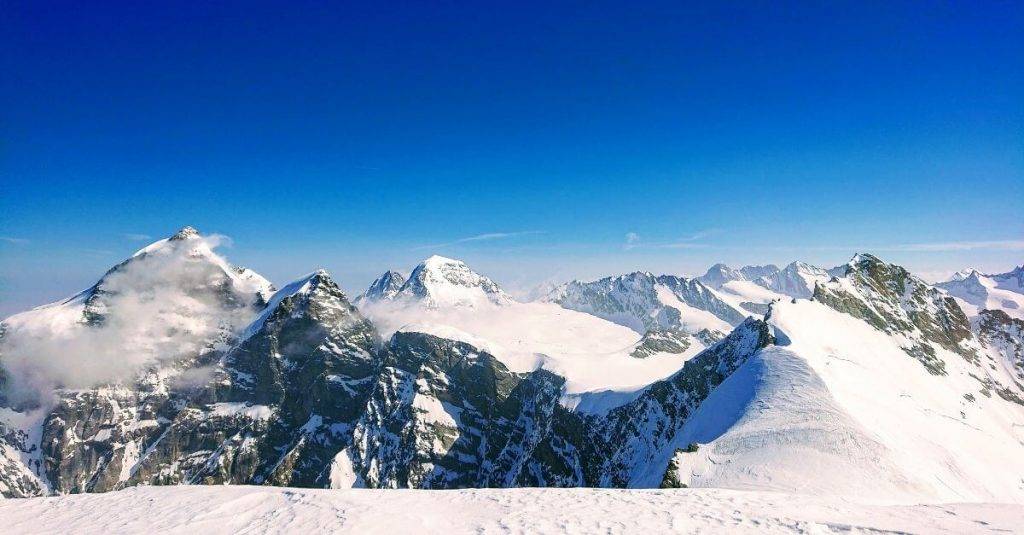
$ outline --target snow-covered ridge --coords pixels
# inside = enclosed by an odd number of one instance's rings
[[[565,308],[587,313],[630,328],[641,334],[651,329],[675,329],[694,334],[702,330],[726,332],[743,320],[748,313],[726,302],[699,281],[668,275],[656,276],[648,272],[635,272],[628,274],[605,278],[590,282],[572,281],[556,288],[543,300],[556,303]]]
[[[117,377],[101,377],[54,391],[54,406],[41,406],[36,418],[10,409],[0,413],[0,491],[12,496],[113,490],[135,484],[249,484],[444,488],[482,486],[596,486],[653,487],[676,484],[780,491],[894,502],[1000,499],[1023,503],[1024,323],[999,311],[984,311],[970,320],[954,299],[901,268],[864,253],[828,274],[805,265],[747,267],[715,289],[698,280],[640,272],[560,287],[551,301],[519,303],[458,260],[431,256],[406,279],[393,272],[383,275],[356,308],[324,270],[314,272],[261,299],[259,277],[234,268],[214,252],[215,241],[187,228],[117,266],[77,301],[72,336],[57,335],[45,319],[33,320],[47,351],[26,354],[25,331],[3,327],[4,397],[36,372],[59,373],[59,368],[15,368],[63,354],[74,360],[55,360],[81,380],[95,354],[127,366]],[[787,269],[803,284],[814,278],[814,299],[796,299],[784,293]]]
[[[815,283],[827,281],[830,277],[829,271],[803,262],[795,261],[781,269],[774,265],[754,266],[745,266],[737,270],[723,264],[717,264],[713,266],[702,276],[697,279],[718,291],[726,287],[732,282],[750,282],[783,296],[802,298],[808,298],[812,295]],[[746,297],[742,292],[736,292],[739,297]]]

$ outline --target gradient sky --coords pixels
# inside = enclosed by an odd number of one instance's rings
[[[281,283],[324,266],[350,291],[360,290],[387,267],[407,271],[432,252],[457,257],[516,292],[543,281],[641,270],[698,274],[713,262],[783,264],[797,258],[831,267],[865,249],[933,278],[967,265],[1003,272],[1024,260],[1024,2],[812,3],[604,3],[327,3],[137,2],[67,3],[14,1],[0,13],[0,316],[80,291],[133,251],[187,224],[234,239],[224,255]]]

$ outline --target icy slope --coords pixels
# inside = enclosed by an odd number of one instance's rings
[[[947,376],[932,375],[900,347],[900,340],[853,317],[812,301],[775,304],[769,322],[776,334],[776,344],[758,352],[708,397],[677,437],[674,447],[682,449],[692,442],[700,445],[696,452],[675,454],[679,482],[692,485],[766,489],[829,495],[868,496],[878,501],[951,500],[991,500],[1024,501],[1024,456],[1024,407],[983,392],[984,386],[973,376],[979,368],[958,355],[947,354]]]
[[[387,534],[412,532],[426,534],[515,533],[887,533],[1006,533],[1016,531],[1024,521],[1024,508],[1018,505],[964,504],[901,506],[871,506],[807,496],[708,489],[631,491],[594,489],[490,489],[445,491],[323,490],[235,486],[188,488],[137,488],[99,495],[78,495],[0,502],[0,522],[9,534],[119,533],[134,532],[183,534],[288,533],[338,533]]]

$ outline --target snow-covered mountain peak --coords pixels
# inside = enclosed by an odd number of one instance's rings
[[[201,236],[198,230],[191,226],[185,226],[180,229],[173,235],[168,240],[176,241],[199,238]]]
[[[494,282],[470,269],[463,261],[437,255],[433,255],[423,261],[414,268],[407,280],[397,273],[390,270],[373,282],[362,297],[367,301],[409,301],[431,308],[458,306],[472,307],[489,304],[506,305],[515,301]]]
[[[967,314],[973,317],[985,310],[999,310],[1017,319],[1024,319],[1024,267],[1018,267],[1008,272],[999,274],[984,274],[975,269],[967,269],[959,271],[952,276],[950,280],[935,285],[945,290],[954,297]]]
[[[365,300],[369,302],[393,299],[406,281],[405,275],[392,270],[388,270],[383,274],[372,282],[365,292],[357,298],[357,302]]]
[[[990,276],[997,282],[998,287],[1020,293],[1024,293],[1024,265],[1012,269],[1010,272]]]
[[[703,276],[698,279],[703,283],[714,288],[718,288],[727,282],[737,280],[745,280],[744,276],[738,271],[722,263],[718,263],[711,266]]]
[[[277,321],[286,317],[292,318],[307,316],[326,325],[336,326],[351,323],[350,317],[358,321],[363,321],[344,293],[326,270],[319,269],[286,285],[272,296],[267,305],[256,319],[246,328],[242,338],[246,339],[258,332],[269,321]]]
[[[848,270],[858,271],[862,271],[870,269],[874,267],[887,266],[889,265],[877,257],[869,253],[857,253],[847,262],[846,266]]]
[[[160,240],[111,268],[92,286],[71,298],[12,316],[3,320],[5,370],[26,389],[16,395],[27,400],[45,395],[53,388],[79,388],[131,379],[137,372],[177,365],[228,345],[265,305],[274,288],[267,280],[251,270],[233,266],[213,250],[216,242],[200,235],[183,231],[174,235],[182,238]]]
[[[826,270],[797,260],[781,269],[773,264],[745,266],[737,270],[723,264],[715,264],[702,276],[697,279],[709,287],[731,294],[740,299],[760,303],[765,302],[769,296],[758,290],[757,286],[774,292],[776,298],[784,296],[800,298],[811,297],[815,282],[828,280],[829,275]]]
[[[573,281],[556,288],[547,299],[565,308],[591,314],[632,329],[642,334],[650,330],[680,330],[694,335],[702,330],[726,332],[745,318],[745,313],[722,300],[706,286],[697,280],[668,275],[656,276],[650,273],[638,271],[622,275],[609,277],[590,282]]]
[[[951,276],[947,282],[951,282],[962,281],[972,276],[980,273],[980,271],[972,267],[967,268],[963,269],[956,272]]]

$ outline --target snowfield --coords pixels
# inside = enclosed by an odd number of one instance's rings
[[[514,372],[528,372],[542,367],[567,378],[566,391],[569,402],[580,394],[591,392],[611,392],[632,393],[677,371],[684,362],[705,348],[695,340],[685,352],[678,354],[661,353],[645,359],[637,359],[629,355],[640,337],[634,330],[588,314],[566,309],[552,303],[512,303],[501,306],[484,303],[473,308],[461,307],[444,307],[426,308],[401,302],[362,305],[361,311],[376,324],[385,337],[396,331],[425,333],[449,339],[463,341],[492,354]]]
[[[865,505],[802,495],[708,489],[641,490],[575,489],[486,489],[439,491],[397,490],[333,490],[235,486],[202,486],[194,487],[137,487],[116,492],[0,501],[0,524],[6,534],[139,533],[235,534],[240,533],[446,533],[916,533],[1018,533],[1024,523],[1024,506],[1004,504],[961,504],[890,506]]]

